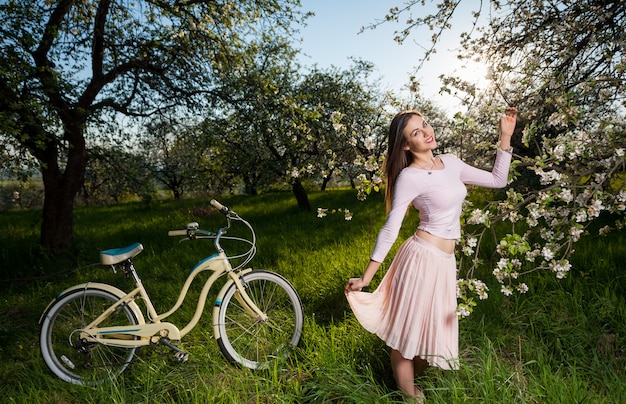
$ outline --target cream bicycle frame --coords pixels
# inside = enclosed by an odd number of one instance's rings
[[[195,327],[201,318],[209,292],[216,280],[224,274],[228,274],[229,279],[220,290],[216,299],[212,314],[214,334],[215,339],[220,338],[218,327],[215,321],[224,295],[229,287],[234,283],[237,289],[236,298],[250,315],[261,321],[267,321],[267,315],[258,308],[245,291],[240,279],[242,275],[253,270],[234,271],[226,255],[220,252],[200,261],[192,270],[181,290],[177,301],[170,310],[162,314],[157,313],[147,293],[133,266],[130,271],[135,280],[136,288],[122,297],[82,330],[79,336],[89,342],[96,342],[105,345],[125,347],[138,347],[156,343],[162,338],[177,341],[181,339]],[[162,321],[178,310],[184,301],[191,285],[197,276],[203,271],[214,271],[205,284],[200,294],[194,315],[190,321],[184,328],[180,329],[172,323]],[[99,329],[98,325],[117,309],[121,304],[136,305],[135,300],[138,295],[142,298],[146,306],[150,322],[145,324],[143,317],[139,319],[140,324],[132,325],[103,327]]]

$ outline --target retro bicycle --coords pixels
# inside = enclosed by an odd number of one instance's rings
[[[297,292],[285,278],[274,272],[249,268],[241,269],[252,260],[256,252],[256,235],[251,225],[232,210],[213,199],[210,204],[225,215],[227,224],[215,233],[199,229],[198,222],[188,223],[186,230],[169,231],[169,236],[185,236],[184,240],[213,239],[217,253],[200,260],[191,271],[182,288],[177,301],[169,311],[158,314],[131,261],[144,247],[138,243],[123,248],[100,251],[100,263],[112,267],[115,273],[118,268],[134,280],[135,289],[128,293],[108,284],[92,282],[77,285],[64,290],[48,305],[41,318],[40,348],[44,361],[54,374],[65,381],[81,385],[95,385],[118,376],[128,367],[138,348],[155,344],[162,344],[172,349],[176,360],[182,362],[188,360],[188,354],[177,346],[178,342],[197,325],[204,310],[209,290],[218,278],[225,276],[226,281],[217,295],[212,311],[213,333],[221,351],[228,360],[252,369],[266,368],[274,359],[287,356],[300,340],[303,323],[303,309]],[[195,312],[189,323],[182,328],[165,320],[180,308],[194,279],[203,271],[213,271],[200,292]],[[245,253],[228,256],[220,245],[220,240],[234,240],[248,246]],[[248,227],[251,234],[249,238],[226,236],[234,220]],[[142,301],[147,313],[145,318],[137,301]]]

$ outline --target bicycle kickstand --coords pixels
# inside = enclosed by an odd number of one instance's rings
[[[159,341],[164,345],[175,351],[174,358],[176,362],[183,363],[187,362],[189,358],[189,353],[188,353],[177,347],[172,344],[169,340],[165,338],[161,338]]]

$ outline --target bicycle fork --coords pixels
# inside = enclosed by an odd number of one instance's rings
[[[246,291],[246,287],[241,280],[246,274],[253,270],[249,268],[236,273],[229,273],[229,280],[221,289],[217,296],[213,310],[213,314],[214,324],[213,322],[214,335],[217,341],[221,338],[217,321],[219,317],[219,312],[224,296],[229,288],[233,284],[237,287],[234,296],[238,302],[248,314],[259,322],[264,322],[268,320],[267,314],[258,307]]]

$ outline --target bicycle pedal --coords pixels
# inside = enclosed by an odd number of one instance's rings
[[[187,362],[189,358],[189,354],[171,343],[168,339],[164,338],[162,338],[159,342],[166,346],[175,351],[174,356],[174,360],[179,363],[183,363]]]
[[[189,358],[189,354],[185,352],[176,352],[174,355],[174,360],[179,363],[185,363],[187,362]]]

